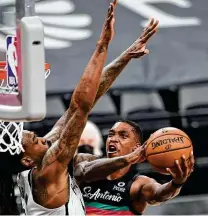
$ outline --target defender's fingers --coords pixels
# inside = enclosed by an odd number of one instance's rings
[[[148,55],[150,53],[149,49],[145,49],[144,53]]]
[[[113,4],[111,2],[108,10],[108,18],[113,12]]]
[[[150,28],[151,24],[152,26],[154,22],[154,18],[151,18],[151,19],[148,24],[143,30],[142,33],[139,38],[143,37],[146,33],[147,29]]]
[[[119,0],[114,0],[113,3],[114,7],[117,5],[118,1]]]
[[[147,34],[147,35],[140,39],[141,42],[143,43],[147,43],[149,39],[153,37],[156,33],[158,30],[159,29],[155,29],[153,30]]]
[[[143,32],[144,32],[153,25],[155,21],[154,18],[151,18],[148,24],[143,30]]]
[[[157,20],[155,21],[150,25],[146,28],[142,35],[142,37],[146,36],[147,34],[153,30],[158,27],[159,23],[159,21]]]

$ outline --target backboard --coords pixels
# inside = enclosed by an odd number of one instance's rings
[[[10,1],[2,0],[0,3],[0,43],[1,41],[0,50],[0,119],[7,121],[35,121],[40,120],[45,117],[46,109],[45,75],[44,73],[45,69],[44,40],[44,36],[43,25],[39,18],[35,16],[35,0],[22,0]],[[7,6],[8,2],[12,3],[8,6]]]

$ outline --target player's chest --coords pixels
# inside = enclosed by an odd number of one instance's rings
[[[126,197],[129,192],[127,189],[127,185],[126,182],[122,181],[113,182],[113,183],[110,181],[102,181],[100,182],[95,182],[91,184],[87,184],[82,187],[82,190],[83,198],[88,201],[102,201],[117,203],[121,203],[125,202]]]

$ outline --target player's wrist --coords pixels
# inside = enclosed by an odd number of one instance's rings
[[[125,158],[128,164],[131,164],[136,163],[134,162],[138,160],[138,155],[135,154],[135,152],[133,152],[125,156]]]
[[[176,188],[181,188],[185,183],[186,182],[182,183],[175,183],[174,180],[171,180],[171,185],[172,187],[178,189]]]
[[[128,51],[126,51],[122,53],[122,57],[123,61],[125,61],[127,63],[132,60],[132,58]]]
[[[110,41],[105,40],[103,39],[99,39],[97,43],[97,47],[100,47],[107,48],[110,42]]]

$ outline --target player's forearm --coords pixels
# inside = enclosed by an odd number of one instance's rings
[[[98,86],[100,82],[101,72],[105,61],[107,56],[107,52],[108,44],[103,44],[99,43],[98,45],[97,43],[96,49],[87,66],[81,80],[80,81],[77,87],[74,92],[71,100],[70,107],[56,123],[52,129],[59,128],[60,132],[61,130],[66,124],[75,111],[77,107],[77,106],[82,105],[86,107],[91,107],[94,101],[92,98],[94,99],[95,95],[97,92]],[[54,140],[57,140],[60,135],[58,136],[54,135],[50,137]]]
[[[106,59],[107,53],[108,44],[99,43],[96,47],[95,51],[89,62],[79,83],[73,94],[69,109],[66,116],[65,121],[65,125],[64,130],[60,127],[52,129],[57,133],[51,138],[55,140],[59,139],[57,146],[52,149],[49,154],[44,161],[44,165],[48,165],[55,159],[65,166],[69,163],[73,156],[77,148],[79,141],[81,135],[86,123],[88,115],[92,107],[97,91],[100,82],[100,78],[103,66]]]
[[[82,76],[82,77],[75,90],[72,97],[70,106],[80,107],[82,109],[87,112],[89,112],[93,105],[100,81],[101,74],[107,55],[108,44],[100,43],[98,43],[94,52]],[[67,123],[68,119],[66,119]]]
[[[180,193],[181,187],[179,188],[174,187],[172,183],[172,181],[169,182],[165,184],[163,184],[157,188],[156,192],[149,201],[150,204],[156,205],[162,203],[171,199],[178,195]]]
[[[131,59],[127,56],[127,51],[125,51],[117,58],[109,64],[104,68],[101,76],[101,80],[96,97],[94,104],[96,103],[98,99],[108,91],[112,84],[119,75],[127,65]]]
[[[111,158],[107,158],[99,159],[89,162],[82,162],[75,167],[74,175],[78,181],[90,182],[100,180],[105,178],[109,175],[113,173],[118,170],[130,165],[135,159],[136,155],[132,153],[131,154],[119,157]]]

